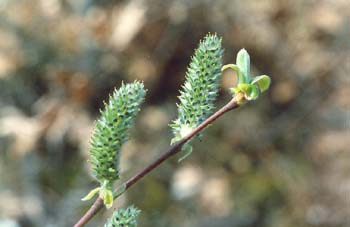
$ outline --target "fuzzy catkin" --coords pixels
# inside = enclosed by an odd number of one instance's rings
[[[119,169],[118,169],[120,154],[120,149],[122,145],[128,138],[128,131],[133,125],[137,113],[139,112],[141,103],[143,102],[146,91],[144,88],[143,83],[136,81],[134,83],[124,84],[117,90],[117,89],[110,95],[108,103],[105,103],[105,107],[103,111],[101,111],[101,117],[96,123],[95,129],[91,138],[90,161],[92,165],[92,173],[101,184],[107,184],[107,187],[111,185],[115,180],[119,179]]]
[[[214,106],[214,102],[218,94],[220,84],[222,63],[223,50],[221,46],[221,38],[214,34],[208,34],[200,43],[193,56],[187,70],[185,83],[182,87],[179,98],[180,103],[178,105],[178,117],[170,126],[172,127],[174,136],[172,143],[173,143],[181,139],[190,131],[201,123],[213,112]]]
[[[135,227],[137,226],[137,222],[136,219],[140,212],[140,210],[139,210],[133,206],[129,206],[128,208],[124,209],[120,209],[114,212],[112,216],[107,222],[104,227]]]

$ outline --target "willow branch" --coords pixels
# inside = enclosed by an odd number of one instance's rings
[[[137,182],[144,176],[150,173],[154,169],[164,162],[164,161],[168,159],[179,152],[181,147],[188,141],[213,122],[218,118],[227,112],[231,110],[236,109],[239,105],[234,97],[224,106],[208,118],[194,129],[187,135],[179,141],[173,145],[169,147],[170,148],[157,159],[142,170],[136,174],[124,183],[123,186],[126,190]],[[93,218],[98,211],[103,207],[103,201],[99,196],[89,209],[80,219],[73,227],[81,227],[85,225],[89,220]],[[121,195],[121,193],[115,196],[114,199]]]

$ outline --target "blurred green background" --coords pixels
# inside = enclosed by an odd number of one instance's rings
[[[116,201],[112,210],[100,212],[87,226],[102,226],[105,220],[115,208],[133,204],[142,210],[139,220],[139,227],[297,227],[350,227],[350,43],[349,20],[350,5],[348,0],[272,0],[260,1],[218,0],[214,1],[130,0],[126,1],[96,0],[0,0],[0,227],[35,226],[71,226],[92,203],[79,201],[86,193],[97,185],[90,175],[88,163],[89,139],[99,109],[109,93],[123,81],[143,80],[148,90],[147,98],[138,119],[130,141],[124,145],[121,166],[124,181],[161,154],[168,146],[172,136],[168,125],[176,116],[176,103],[179,89],[184,80],[184,75],[194,49],[207,32],[216,33],[223,37],[225,52],[224,63],[233,63],[238,50],[244,47],[250,53],[254,75],[267,74],[273,78],[271,89],[254,102],[227,114],[207,129],[202,141],[196,141],[193,154],[179,165],[174,157],[141,181]],[[218,108],[230,99],[228,88],[235,83],[235,75],[228,71],[223,74],[222,91],[217,103]]]

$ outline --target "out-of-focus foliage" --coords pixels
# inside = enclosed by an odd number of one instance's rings
[[[321,0],[317,1],[289,0],[244,1],[232,0],[201,1],[127,0],[122,1],[104,0],[0,0],[0,226],[71,226],[89,205],[79,200],[95,183],[89,175],[88,152],[92,128],[105,99],[123,81],[143,80],[149,92],[131,139],[123,148],[121,160],[122,178],[125,179],[150,162],[167,147],[172,136],[168,125],[176,116],[176,102],[179,88],[185,79],[186,67],[199,40],[208,32],[217,33],[222,37],[225,50],[224,63],[233,62],[237,51],[244,47],[251,54],[251,75],[269,74],[273,82],[270,89],[255,102],[224,116],[207,130],[205,139],[194,143],[195,154],[178,165],[176,158],[164,164],[118,199],[114,206],[119,207],[131,202],[142,210],[138,226],[239,227],[243,226],[294,227],[349,226],[350,198],[350,142],[349,17],[349,0]],[[233,72],[224,71],[222,89],[217,106],[224,104],[230,97],[228,89],[235,84]],[[102,226],[113,211],[107,211],[94,218],[88,226]]]

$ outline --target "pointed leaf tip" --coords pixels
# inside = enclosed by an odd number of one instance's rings
[[[99,193],[100,189],[100,187],[98,187],[94,189],[89,192],[85,197],[80,200],[84,201],[87,201],[91,199],[98,193]]]
[[[225,71],[227,69],[231,69],[238,73],[239,70],[237,65],[233,64],[228,64],[224,65],[221,69],[221,71]]]

